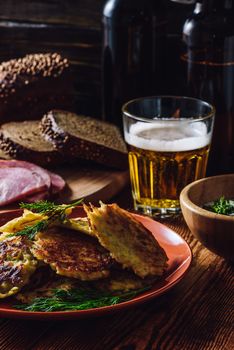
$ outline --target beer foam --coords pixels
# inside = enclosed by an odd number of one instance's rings
[[[163,152],[175,152],[188,151],[202,148],[210,144],[211,138],[211,132],[207,132],[206,124],[202,122],[189,123],[181,121],[178,126],[178,122],[163,121],[154,124],[152,123],[148,123],[138,122],[130,126],[130,130],[125,132],[125,139],[128,144],[142,149]]]

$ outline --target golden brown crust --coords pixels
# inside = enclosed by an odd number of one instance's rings
[[[32,250],[33,255],[39,260],[41,260],[50,265],[52,269],[56,271],[57,274],[82,280],[93,280],[106,277],[109,275],[109,269],[113,262],[108,252],[102,247],[100,245],[96,239],[67,229],[61,229],[57,228],[52,228],[46,232],[37,234],[36,239],[33,245]]]
[[[141,289],[145,287],[150,286],[155,282],[155,279],[147,278],[143,279],[133,273],[133,272],[125,270],[113,270],[108,278],[107,278],[93,282],[93,284],[95,288],[105,292],[125,292],[133,290]]]
[[[122,209],[116,204],[106,205],[102,203],[100,208],[84,205],[85,210],[89,219],[92,230],[98,239],[101,245],[107,249],[110,252],[111,256],[125,268],[130,268],[139,276],[143,278],[150,276],[161,276],[166,266],[167,257],[165,252],[160,246],[149,230],[148,230],[128,212],[126,210]]]
[[[56,289],[69,290],[75,288],[79,288],[80,284],[86,283],[78,280],[57,275],[57,274],[46,265],[39,268],[35,273],[30,280],[29,284],[24,287],[16,296],[16,299],[24,303],[28,303],[32,302],[35,298],[46,297],[51,297]]]
[[[21,236],[16,237],[6,237],[0,241],[0,298],[4,298],[12,295],[18,292],[24,285],[28,283],[29,277],[33,274],[36,269],[37,265],[37,261],[33,257],[30,251],[29,246],[29,242]]]

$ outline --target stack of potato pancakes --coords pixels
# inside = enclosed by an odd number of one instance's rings
[[[69,218],[67,215],[65,220],[50,221],[50,225],[45,226],[32,237],[27,234],[27,230],[49,219],[48,214],[37,213],[25,208],[22,215],[8,222],[0,228],[0,298],[5,298],[15,294],[18,299],[26,303],[36,297],[49,296],[55,288],[67,290],[78,287],[83,284],[87,284],[95,289],[111,292],[135,290],[151,284],[162,275],[166,268],[168,259],[163,249],[149,230],[130,213],[115,204],[105,204],[101,203],[99,208],[92,205],[82,205],[88,217]]]

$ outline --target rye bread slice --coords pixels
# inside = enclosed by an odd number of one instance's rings
[[[23,160],[29,161],[42,166],[53,165],[58,165],[64,162],[62,155],[54,149],[53,145],[49,141],[45,140],[40,130],[39,125],[39,121],[25,121],[23,122],[14,122],[6,123],[1,126],[0,133],[0,150],[5,154],[9,156],[14,159]]]
[[[120,169],[124,169],[128,166],[127,157],[127,149],[119,129],[114,125],[82,115],[77,115],[70,112],[59,110],[52,110],[43,117],[41,121],[41,129],[46,139],[53,143],[55,148],[67,157],[73,157],[93,161],[100,164]]]

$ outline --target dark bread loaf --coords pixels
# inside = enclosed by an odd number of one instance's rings
[[[125,169],[127,166],[127,151],[125,143],[118,128],[111,124],[107,123],[88,117],[74,114],[70,112],[58,110],[52,110],[43,117],[41,121],[41,129],[46,139],[53,143],[56,149],[68,157],[73,157],[93,161],[100,164],[121,169]]]
[[[1,126],[0,133],[0,151],[14,159],[23,160],[29,161],[37,164],[43,166],[52,165],[56,165],[60,164],[64,161],[62,155],[54,149],[53,145],[49,142],[45,140],[40,131],[39,125],[39,121],[26,121],[24,122],[14,122],[6,123]]]
[[[19,59],[14,59],[0,64],[0,124],[5,121],[24,120],[39,119],[49,110],[53,108],[71,108],[71,81],[68,60],[55,53],[48,53],[46,54],[31,54]]]

